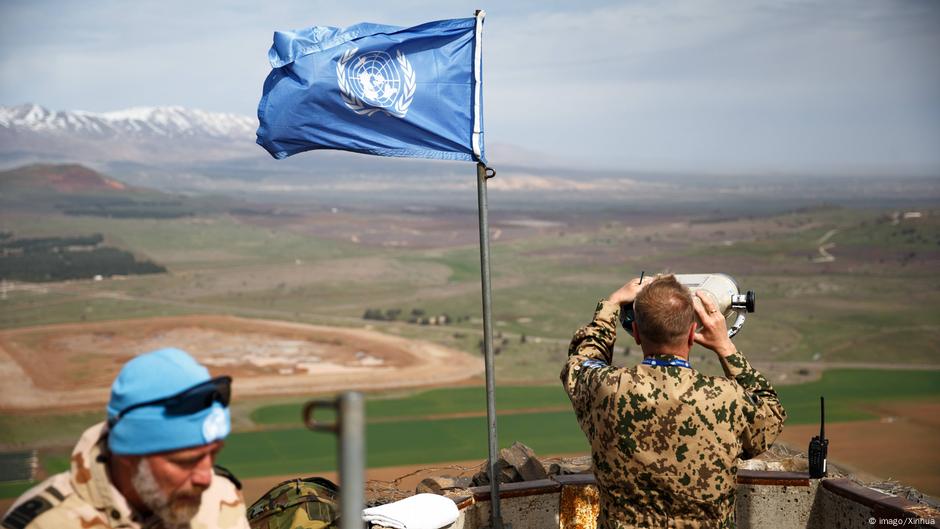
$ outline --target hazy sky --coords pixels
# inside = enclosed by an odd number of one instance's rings
[[[55,110],[109,111],[134,106],[174,105],[254,115],[264,78],[270,69],[265,58],[274,30],[320,25],[343,26],[362,21],[408,25],[436,19],[470,17],[476,7],[488,10],[484,34],[486,125],[487,141],[519,146],[598,167],[719,172],[940,172],[940,0],[661,0],[617,2],[500,1],[489,7],[478,2],[420,0],[355,1],[283,0],[275,2],[248,1],[164,0],[104,1],[0,0],[0,105],[35,102]]]

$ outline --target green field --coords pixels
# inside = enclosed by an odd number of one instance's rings
[[[650,206],[651,220],[625,207],[575,212],[545,208],[514,211],[493,202],[491,228],[506,234],[492,241],[493,297],[501,445],[520,440],[543,454],[587,449],[557,379],[573,331],[590,320],[596,302],[641,271],[726,272],[759,295],[757,309],[735,341],[754,363],[774,363],[772,380],[791,380],[808,366],[825,371],[820,381],[778,388],[793,424],[814,424],[818,419],[818,395],[826,395],[829,421],[872,419],[868,405],[898,399],[935,402],[940,394],[938,371],[894,371],[830,369],[831,364],[940,364],[940,210],[936,204],[922,204],[923,218],[899,221],[893,209],[822,207],[761,215],[736,210],[737,197],[707,209],[669,214]],[[167,219],[90,217],[21,210],[0,213],[0,230],[21,237],[57,237],[101,232],[105,243],[169,268],[169,273],[101,281],[76,281],[4,290],[0,330],[47,324],[190,314],[221,314],[361,328],[429,341],[477,355],[481,336],[479,270],[475,212],[420,213],[366,209],[306,217],[325,205],[284,204],[286,215],[234,216],[226,199],[205,198],[207,206],[190,217]],[[482,388],[460,388],[369,396],[369,464],[376,467],[485,457],[485,427],[479,415],[485,408]],[[328,436],[299,429],[300,399],[260,399],[237,401],[233,409],[235,429],[221,461],[244,476],[314,472],[332,468],[336,446]],[[67,466],[67,450],[84,427],[101,417],[96,413],[65,414],[54,409],[44,414],[0,414],[1,449],[39,448],[43,467],[54,472]],[[409,324],[403,319],[414,310],[455,317],[447,326]],[[615,350],[615,364],[637,363],[637,346],[622,334]],[[691,355],[696,368],[710,374],[721,373],[713,354],[696,348]],[[361,319],[366,309],[400,310],[404,318],[391,322]],[[827,236],[835,261],[817,263],[819,241]],[[504,219],[548,221],[547,226],[522,230]],[[27,484],[4,485],[0,495],[9,495]]]
[[[745,217],[716,221],[677,217],[678,222],[635,227],[612,212],[597,215],[596,221],[552,232],[538,231],[510,240],[492,241],[493,302],[496,331],[506,339],[496,363],[501,380],[533,382],[554,380],[570,334],[589,320],[596,302],[639,271],[721,271],[733,275],[742,287],[758,291],[758,307],[736,341],[754,360],[807,361],[817,356],[833,362],[886,362],[903,352],[906,362],[928,363],[940,362],[940,279],[935,272],[940,246],[940,216],[932,209],[916,222],[893,224],[888,211],[823,208],[763,217]],[[359,245],[334,233],[329,236],[317,225],[272,220],[262,227],[220,214],[178,219],[116,219],[23,214],[5,217],[0,228],[26,238],[102,232],[106,242],[168,267],[170,274],[53,286],[47,293],[12,291],[0,316],[0,327],[13,328],[36,324],[197,313],[217,313],[314,323],[361,325],[366,309],[399,310],[405,316],[415,309],[465,318],[442,329],[398,322],[367,322],[379,330],[429,340],[474,353],[480,336],[479,257],[476,243],[412,248]],[[818,240],[833,231],[833,263],[816,263]],[[364,213],[361,227],[349,226],[349,232],[394,230],[394,226],[372,226]],[[717,364],[700,363],[708,373],[717,373]],[[631,346],[629,337],[617,343],[622,349]],[[426,217],[426,228],[433,228],[436,220]]]
[[[424,392],[405,398],[368,399],[366,409],[366,416],[374,420],[385,420],[389,419],[478,412],[485,409],[486,403],[484,390],[476,387],[437,389]],[[497,410],[503,411],[527,409],[569,407],[570,402],[559,384],[558,386],[511,386],[498,388],[496,402]],[[251,419],[257,424],[269,425],[276,424],[296,424],[300,419],[302,404],[292,403],[260,407],[251,414]]]
[[[374,467],[445,462],[486,457],[486,426],[484,417],[425,420],[408,419],[386,422],[388,418],[480,411],[484,409],[482,388],[437,389],[401,399],[368,400],[368,466]],[[778,388],[789,415],[787,424],[816,424],[819,420],[818,397],[823,394],[827,400],[827,422],[837,422],[878,418],[865,410],[865,406],[877,402],[900,400],[936,400],[940,395],[940,372],[908,371],[834,370],[825,373],[819,381]],[[246,477],[331,470],[335,467],[335,443],[331,436],[313,433],[301,428],[235,433],[229,439],[221,461],[238,474]],[[583,452],[589,449],[571,410],[549,412],[504,414],[499,421],[500,446],[507,446],[514,441],[524,442],[540,454]],[[554,386],[497,388],[497,409],[502,411],[571,405],[559,384]],[[297,403],[260,407],[251,416],[264,424],[298,424],[301,405]]]
[[[438,420],[409,420],[368,424],[367,428],[368,466],[375,467],[447,462],[456,460],[483,459],[487,456],[486,417],[466,418]],[[302,474],[306,472],[331,470],[335,468],[336,456],[335,442],[331,436],[299,428],[295,429],[243,433],[231,435],[219,463],[246,477],[286,474]],[[523,440],[539,453],[545,454],[586,451],[588,447],[571,412],[550,412],[501,416],[499,423],[500,446],[507,446],[515,440]]]
[[[826,371],[819,381],[776,388],[788,413],[787,425],[819,423],[819,396],[826,397],[826,422],[874,419],[878,417],[863,410],[865,406],[877,403],[910,400],[937,402],[940,397],[940,371],[878,370],[837,369]]]
[[[836,369],[826,371],[819,380],[802,384],[779,386],[775,387],[788,412],[788,424],[806,424],[819,422],[819,396],[825,396],[827,400],[827,420],[834,422],[871,419],[876,417],[862,410],[863,405],[878,402],[904,400],[927,400],[940,397],[940,371]],[[367,418],[384,421],[390,418],[473,412],[485,409],[483,388],[455,388],[432,390],[402,399],[371,399],[367,401]],[[502,412],[524,409],[567,407],[570,403],[560,384],[551,386],[497,387],[497,411]],[[302,402],[261,406],[251,413],[252,420],[258,424],[273,425],[296,424],[300,421]]]
[[[426,391],[402,397],[375,395],[367,399],[367,425],[368,466],[377,467],[435,463],[486,458],[486,429],[483,388],[467,387]],[[253,424],[246,424],[228,438],[220,462],[242,477],[299,474],[334,470],[336,460],[336,442],[333,436],[309,431],[299,426],[302,401],[252,407],[250,403],[241,403],[233,413],[248,416]],[[827,423],[878,418],[865,407],[884,401],[936,401],[940,396],[940,371],[886,371],[853,369],[826,371],[820,380],[777,388],[788,413],[788,425],[818,423],[818,397],[823,394],[827,400]],[[507,446],[515,441],[524,442],[542,455],[588,451],[588,447],[571,411],[567,408],[570,404],[560,385],[546,386],[513,386],[497,388],[498,399],[500,446]],[[5,444],[25,446],[52,439],[62,443],[74,440],[83,428],[99,420],[100,414],[89,412],[76,415],[0,415],[0,433]],[[68,458],[65,452],[53,450],[43,454],[42,465],[49,473],[67,469]],[[20,483],[0,487],[0,495],[14,496],[30,484]],[[433,416],[475,413],[472,417],[438,418]]]

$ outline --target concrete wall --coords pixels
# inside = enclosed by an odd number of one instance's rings
[[[540,480],[530,482],[507,484],[500,487],[500,509],[504,523],[511,523],[513,528],[537,528],[542,529],[559,527],[559,516],[562,485],[554,480]],[[489,527],[491,514],[489,486],[471,489],[471,496],[458,500],[460,516],[450,529],[483,529]]]
[[[821,487],[814,503],[812,528],[841,529],[852,529],[862,527],[874,527],[867,522],[872,516],[871,509],[863,504],[848,500],[826,489]]]
[[[810,529],[838,529],[884,527],[940,527],[940,512],[923,505],[913,503],[905,499],[868,488],[855,483],[847,479],[830,479],[822,482],[814,499]]]
[[[939,527],[940,512],[858,485],[848,480],[811,480],[802,473],[740,471],[738,479],[738,492],[736,516],[739,529],[868,529],[874,527]],[[503,485],[500,490],[503,524],[511,524],[512,529],[595,529],[598,510],[598,495],[593,476],[585,475],[558,476],[553,479]],[[489,487],[471,488],[471,495],[457,499],[461,517],[448,529],[484,529],[490,526]]]
[[[529,496],[510,498],[500,503],[503,522],[512,524],[513,529],[520,528],[554,528],[559,527],[559,492]],[[471,508],[461,510],[461,518],[453,525],[453,529],[483,529],[490,526],[490,501],[478,502]]]
[[[813,502],[818,486],[818,481],[814,480],[805,486],[771,485],[738,485],[736,504],[736,521],[740,529],[755,528],[777,528],[784,529],[807,528],[811,517]]]

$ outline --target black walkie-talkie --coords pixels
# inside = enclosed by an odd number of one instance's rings
[[[809,478],[821,478],[827,476],[827,451],[829,442],[825,437],[824,430],[825,418],[824,397],[820,396],[821,413],[820,432],[819,436],[813,437],[809,445],[808,453],[809,467]]]

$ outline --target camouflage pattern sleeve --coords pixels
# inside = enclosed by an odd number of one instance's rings
[[[612,359],[612,352],[616,337],[616,324],[619,318],[620,310],[619,305],[601,299],[595,310],[594,320],[589,324],[582,327],[576,332],[569,346],[569,357],[577,355],[589,358],[596,358],[609,364]]]
[[[753,368],[740,351],[720,359],[726,376],[737,382],[741,395],[739,400],[744,403],[742,411],[745,419],[743,431],[741,432],[742,452],[742,459],[750,459],[767,450],[781,432],[787,415],[776,392],[763,375]]]
[[[577,409],[581,406],[590,405],[587,401],[598,395],[597,390],[608,372],[612,371],[611,365],[616,334],[616,324],[619,318],[620,305],[603,300],[598,303],[593,322],[576,330],[569,347],[568,358],[561,374],[561,379],[570,398]],[[589,366],[594,369],[582,369]]]

